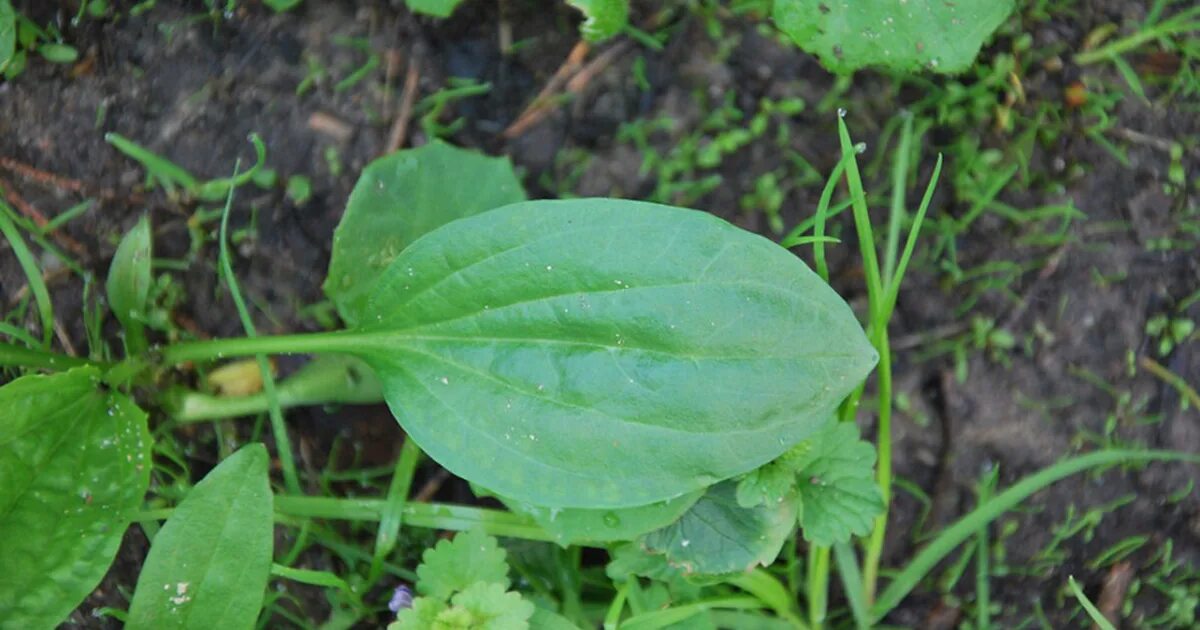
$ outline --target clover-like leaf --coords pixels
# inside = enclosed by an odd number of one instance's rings
[[[25,376],[0,387],[0,628],[51,628],[57,626],[99,583],[114,558],[133,512],[140,507],[149,483],[151,442],[145,413],[126,397],[102,386],[98,369],[88,367],[48,376]]]
[[[817,56],[825,67],[835,72],[845,73],[869,66],[880,66],[905,72],[931,71],[941,73],[956,73],[967,69],[976,57],[984,41],[1003,23],[1014,7],[1014,0],[855,0],[774,0],[773,17],[779,28],[806,51]]]
[[[669,564],[680,567],[685,574],[716,575],[746,571],[758,565],[767,565],[774,561],[796,522],[796,503],[789,500],[747,509],[739,505],[736,496],[737,485],[733,482],[724,482],[713,486],[678,522],[643,537],[642,544],[651,552],[664,554]]]
[[[601,509],[643,506],[695,491],[761,466],[817,430],[849,391],[863,379],[877,359],[848,305],[797,258],[777,245],[705,213],[625,200],[584,199],[520,203],[447,223],[403,249],[371,289],[358,326],[320,340],[323,350],[359,355],[375,370],[393,413],[420,447],[450,471],[514,500],[547,507]]]
[[[456,535],[453,540],[442,540],[433,548],[425,551],[417,571],[418,576],[417,591],[423,595],[445,600],[450,598],[453,593],[461,591],[478,582],[499,584],[503,589],[508,589],[509,581],[507,575],[506,552],[498,546],[497,539],[475,530],[469,530]]]
[[[404,248],[423,235],[451,221],[526,199],[525,193],[507,158],[492,158],[436,140],[420,148],[396,152],[374,161],[364,169],[351,195],[343,218],[335,232],[329,270],[323,289],[348,324],[362,321],[362,313],[379,277]]]
[[[126,625],[129,629],[166,630],[177,628],[251,628],[259,614],[270,572],[273,546],[273,500],[268,477],[269,456],[263,444],[254,444],[244,447],[223,461],[190,490],[155,538],[138,580]]]
[[[826,546],[849,540],[851,534],[862,536],[869,533],[874,520],[884,509],[882,498],[872,473],[876,455],[872,445],[859,439],[857,427],[853,423],[835,422],[788,453],[783,460],[797,472],[796,491],[800,498],[800,523],[805,539],[813,543]]]

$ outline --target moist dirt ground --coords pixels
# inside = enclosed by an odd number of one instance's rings
[[[773,119],[773,139],[748,142],[706,172],[721,176],[720,184],[686,202],[776,239],[765,214],[744,210],[740,199],[795,152],[824,178],[837,162],[836,108],[843,108],[855,140],[865,142],[864,164],[883,157],[888,120],[927,95],[914,84],[891,90],[888,76],[865,71],[843,86],[812,58],[780,41],[763,21],[717,9],[672,13],[671,37],[659,51],[632,40],[597,45],[585,59],[607,57],[568,100],[519,134],[503,134],[566,60],[578,41],[575,12],[558,2],[467,2],[449,21],[414,17],[399,2],[308,2],[280,16],[256,2],[244,2],[231,15],[197,18],[203,3],[163,0],[142,16],[68,24],[71,2],[14,2],[38,23],[61,22],[81,59],[65,66],[32,59],[24,74],[0,87],[0,185],[17,211],[51,217],[88,198],[95,202],[50,239],[98,279],[103,277],[119,236],[145,213],[153,219],[156,257],[187,262],[169,270],[181,292],[172,316],[179,332],[200,337],[240,336],[241,324],[216,272],[215,218],[144,186],[144,170],[104,141],[106,132],[120,133],[202,177],[222,177],[253,160],[248,134],[260,133],[280,184],[240,189],[232,220],[240,233],[234,264],[262,334],[317,330],[323,324],[310,305],[319,303],[333,230],[360,169],[384,152],[403,105],[407,69],[414,63],[417,102],[463,78],[491,86],[485,94],[449,102],[436,123],[462,122],[447,140],[513,158],[532,196],[593,195],[652,198],[662,171],[642,168],[646,145],[665,156],[724,102],[751,116],[765,99],[803,99],[803,112]],[[1054,242],[1036,238],[1046,222],[1020,224],[989,212],[950,238],[966,277],[954,278],[934,257],[937,230],[927,228],[891,327],[897,389],[904,403],[895,425],[895,471],[905,483],[896,493],[883,564],[898,567],[935,531],[975,506],[980,479],[997,468],[1001,488],[1072,453],[1113,445],[1200,451],[1200,410],[1183,407],[1179,391],[1138,364],[1147,356],[1193,385],[1200,383],[1200,343],[1184,343],[1163,357],[1145,323],[1161,313],[1200,321],[1200,299],[1178,308],[1200,288],[1200,255],[1195,234],[1181,232],[1181,217],[1197,221],[1197,187],[1169,185],[1170,142],[1183,142],[1182,164],[1190,177],[1200,168],[1198,104],[1123,98],[1112,107],[1106,138],[1125,153],[1124,163],[1094,138],[1086,115],[1063,104],[1073,83],[1122,85],[1112,66],[1076,67],[1069,56],[1098,25],[1134,21],[1146,11],[1139,2],[1072,2],[1069,14],[1026,24],[1033,49],[1060,48],[1062,64],[1040,64],[1021,73],[1024,102],[988,104],[1030,116],[1040,102],[1055,105],[1059,134],[1035,140],[1028,152],[1033,185],[1004,189],[997,199],[1019,209],[1071,202],[1081,214]],[[1198,474],[1195,466],[1157,465],[1074,476],[1043,491],[993,525],[995,626],[1018,627],[1043,614],[1048,627],[1088,627],[1063,585],[1074,574],[1092,599],[1129,598],[1131,628],[1181,605],[1180,624],[1200,591],[1200,492],[1186,492]],[[388,466],[404,436],[384,408],[297,409],[288,415],[300,463],[311,472],[341,465]],[[908,200],[914,206],[940,150],[948,161],[929,216],[960,218],[973,206],[951,183],[966,167],[957,142],[968,132],[985,148],[1009,151],[1019,135],[992,125],[970,127],[931,117]],[[959,627],[974,592],[973,571],[953,583],[929,582],[890,616],[890,623],[916,628]],[[138,528],[132,528],[107,579],[70,619],[78,627],[117,627],[117,622],[92,616],[99,606],[125,607],[148,547]],[[44,254],[64,348],[85,352],[80,278]],[[857,308],[865,307],[861,267],[849,231],[832,253],[834,286]],[[213,428],[199,425],[176,433],[197,479],[217,460]],[[788,229],[811,214],[822,187],[818,181],[788,188],[779,214]],[[1149,584],[1167,546],[1190,580],[1174,575],[1191,600],[1172,598]],[[0,254],[0,298],[11,308],[26,289],[19,265]],[[437,481],[440,501],[475,501],[466,488],[429,463],[417,481]],[[628,122],[667,119],[673,126],[641,147],[629,140]],[[1104,563],[1103,553],[1132,536],[1146,537],[1122,562]],[[281,184],[294,174],[311,178],[312,195],[301,204]],[[430,140],[419,110],[405,125],[408,147]],[[1015,341],[974,341],[971,332],[988,321]],[[659,16],[646,2],[634,12],[634,24],[654,25]],[[984,53],[984,59],[1011,48],[1014,36],[1002,33]],[[374,55],[380,62],[357,83],[344,81]],[[322,595],[313,589],[311,606],[299,614],[320,620]],[[1132,571],[1138,591],[1105,585]],[[324,70],[301,95],[296,92],[317,65]],[[859,421],[870,434],[874,416],[868,403]],[[511,29],[511,50],[500,50],[504,29]],[[882,214],[888,199],[879,194],[871,205]],[[886,167],[867,183],[887,184]],[[313,556],[313,568],[338,569]]]

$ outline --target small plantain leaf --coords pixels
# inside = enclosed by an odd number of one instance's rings
[[[420,13],[442,18],[447,18],[452,14],[455,9],[463,0],[406,0],[409,9],[416,13]]]
[[[774,0],[773,17],[779,28],[806,51],[817,56],[825,67],[835,72],[846,73],[868,66],[880,66],[904,72],[931,71],[941,73],[957,73],[969,68],[984,42],[1003,22],[1014,8],[1014,0],[906,0],[898,2],[893,0]]]
[[[714,486],[676,523],[647,535],[642,540],[643,546],[652,553],[664,554],[669,564],[679,568],[686,574],[715,575],[743,572],[774,561],[796,522],[796,502],[788,500],[747,509],[738,505],[735,482],[724,482]]]
[[[254,444],[244,447],[221,463],[193,488],[179,505],[155,538],[138,580],[126,627],[132,630],[144,629],[163,630],[177,628],[252,628],[260,611],[271,567],[273,540],[273,499],[267,474],[269,459],[264,445]]]
[[[127,354],[140,354],[146,350],[147,345],[143,323],[146,319],[147,302],[152,282],[152,247],[149,217],[143,216],[121,241],[110,266],[106,286],[109,304],[114,314],[124,329]]]
[[[425,452],[454,473],[512,499],[534,505],[599,509],[642,506],[697,490],[765,464],[817,430],[845,395],[864,378],[878,359],[848,306],[795,256],[771,242],[704,213],[633,201],[585,199],[520,203],[446,224],[403,250],[373,287],[359,327],[335,337],[328,350],[357,354],[376,370],[393,413]]]
[[[815,544],[829,546],[836,542],[847,542],[852,534],[863,536],[870,532],[874,519],[884,508],[881,495],[872,474],[876,455],[873,446],[859,439],[858,429],[853,423],[835,422],[799,445],[780,460],[797,472],[796,490],[800,499],[800,523],[805,539]]]
[[[334,235],[332,256],[324,291],[337,307],[343,319],[350,324],[360,322],[362,312],[378,278],[401,251],[420,236],[451,221],[526,199],[523,189],[507,158],[492,158],[436,140],[420,148],[398,152],[374,161],[364,169],[351,195],[343,218]]]
[[[13,58],[16,48],[16,16],[10,0],[0,0],[0,72],[5,71]]]
[[[568,4],[582,12],[586,19],[579,28],[585,40],[593,42],[601,41],[617,35],[628,24],[629,0],[566,0]]]
[[[702,489],[672,499],[638,507],[607,509],[551,508],[533,506],[509,499],[498,497],[512,511],[529,516],[540,526],[555,537],[555,541],[561,545],[625,541],[633,540],[645,533],[664,527],[676,521],[705,493]]]
[[[24,376],[0,388],[0,568],[0,629],[54,628],[95,588],[111,564],[133,511],[140,507],[149,483],[151,441],[145,414],[125,396],[101,388],[98,369],[81,368],[49,376]]]

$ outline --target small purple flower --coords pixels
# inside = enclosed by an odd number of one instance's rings
[[[408,586],[402,584],[395,588],[393,595],[388,604],[388,608],[394,613],[398,613],[402,609],[412,608],[413,596],[412,592]]]

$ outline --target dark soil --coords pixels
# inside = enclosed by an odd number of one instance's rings
[[[420,96],[432,94],[454,76],[492,83],[489,94],[456,103],[442,119],[464,118],[452,142],[513,157],[534,197],[568,193],[646,198],[655,190],[654,174],[639,172],[642,155],[616,135],[623,121],[668,116],[686,134],[707,114],[702,96],[714,104],[732,92],[735,104],[751,115],[762,98],[800,97],[809,107],[787,122],[791,147],[826,174],[838,160],[834,107],[846,107],[851,131],[869,147],[863,161],[875,160],[885,120],[923,96],[919,90],[890,90],[884,76],[863,72],[845,94],[818,108],[836,82],[812,59],[749,21],[723,16],[730,51],[710,37],[698,13],[675,18],[674,34],[661,53],[635,45],[591,81],[580,97],[512,141],[500,135],[544,85],[576,43],[575,14],[561,3],[510,0],[507,14],[518,49],[506,57],[498,51],[496,3],[469,1],[447,22],[415,18],[397,2],[309,2],[281,16],[251,1],[227,19],[187,21],[202,3],[162,0],[144,16],[64,27],[82,59],[70,67],[35,60],[18,80],[0,84],[0,157],[82,183],[82,191],[0,168],[0,186],[49,217],[88,197],[98,202],[64,229],[80,264],[102,279],[120,234],[146,212],[153,220],[157,257],[184,259],[189,253],[188,221],[197,208],[142,189],[143,170],[103,141],[105,132],[119,132],[203,177],[228,176],[236,159],[252,162],[249,133],[261,134],[281,182],[292,174],[311,176],[314,196],[299,207],[277,188],[242,188],[234,212],[236,227],[251,227],[233,262],[263,334],[318,329],[320,324],[300,310],[319,301],[333,231],[360,168],[383,152],[399,103],[405,65],[388,63],[384,50],[420,63]],[[1142,368],[1131,375],[1127,354],[1153,357],[1192,384],[1200,383],[1200,347],[1191,342],[1160,358],[1144,324],[1200,290],[1200,252],[1195,243],[1163,251],[1150,246],[1165,236],[1187,243],[1178,221],[1197,214],[1196,187],[1167,188],[1168,156],[1157,139],[1184,142],[1187,173],[1199,169],[1200,116],[1196,105],[1153,105],[1129,96],[1116,106],[1116,129],[1137,133],[1109,137],[1129,151],[1125,166],[1085,134],[1083,115],[1067,110],[1066,132],[1032,150],[1031,169],[1049,184],[1004,192],[1000,199],[1020,209],[1071,200],[1088,218],[1074,223],[1065,242],[1048,248],[1017,244],[1031,229],[986,216],[956,240],[963,270],[992,261],[1014,261],[1024,267],[1006,291],[986,290],[969,314],[955,314],[974,286],[952,282],[921,255],[901,296],[892,336],[907,346],[895,356],[897,388],[912,404],[896,421],[896,472],[929,496],[928,506],[903,489],[897,492],[884,564],[899,567],[931,532],[972,508],[982,474],[998,466],[1001,488],[1070,454],[1113,443],[1200,452],[1200,411],[1181,408],[1179,392]],[[1071,574],[1097,599],[1109,569],[1087,562],[1129,535],[1150,537],[1129,559],[1140,575],[1167,541],[1186,568],[1200,566],[1200,492],[1168,504],[1166,498],[1197,478],[1195,466],[1155,465],[1073,477],[1042,492],[991,528],[1008,552],[991,583],[996,627],[1016,627],[1041,608],[1053,627],[1086,627],[1063,586]],[[289,415],[301,461],[311,471],[324,467],[334,446],[358,453],[360,466],[391,463],[402,434],[384,410],[335,411],[299,410]],[[1095,26],[1141,15],[1145,7],[1114,1],[1079,2],[1073,17],[1029,25],[1034,48],[1062,46],[1065,67],[1022,76],[1029,112],[1037,102],[1061,103],[1065,87],[1077,78],[1122,85],[1110,66],[1074,67],[1068,58]],[[196,336],[237,336],[242,332],[226,290],[217,284],[215,240],[207,240],[187,270],[173,273],[187,295],[175,314],[180,327]],[[742,212],[738,203],[760,174],[776,169],[786,156],[763,140],[724,159],[721,185],[691,204],[770,235],[761,215]],[[145,538],[133,527],[108,578],[71,619],[81,628],[113,625],[92,615],[99,606],[125,607],[146,551]],[[971,572],[944,593],[928,588],[909,598],[888,620],[908,627],[952,627],[974,596]],[[966,379],[959,381],[950,355],[925,358],[935,341],[969,331],[971,317],[990,319],[1014,335],[1018,346],[1005,354],[973,349],[965,355]],[[961,216],[971,204],[954,193],[956,129],[945,127],[926,134],[919,186],[923,186],[938,150],[949,160],[930,215]],[[53,273],[51,287],[64,339],[84,350],[79,278]],[[1069,537],[1054,563],[1039,555],[1066,519],[1128,495],[1133,499],[1104,514],[1093,534]],[[852,249],[844,245],[833,253],[835,284],[854,303],[864,300]],[[197,478],[217,459],[211,429],[197,429],[183,437]],[[338,43],[338,37],[361,38],[384,62],[367,79],[340,93],[334,86],[365,61],[368,53]],[[790,191],[781,213],[789,227],[810,214],[820,192],[819,182]],[[1134,624],[1165,611],[1169,599],[1145,585],[1134,599]],[[0,295],[10,304],[25,282],[12,256],[0,256]],[[62,19],[72,2],[15,2],[41,23]],[[295,95],[311,55],[330,72],[302,97]],[[348,133],[339,137],[311,126],[314,114],[338,119]],[[1013,138],[992,128],[978,128],[981,145],[1004,148]],[[1094,374],[1130,397],[1125,405],[1083,375]],[[563,159],[581,150],[589,156],[573,180]],[[463,486],[447,483],[438,498],[470,501]],[[664,153],[678,137],[659,134],[653,144]],[[640,62],[651,89],[639,89],[634,65]],[[409,144],[429,140],[414,119]],[[1009,48],[1012,38],[1000,36],[987,55]],[[645,5],[634,21],[645,24],[656,15]],[[1183,314],[1200,322],[1200,300]],[[320,603],[300,614],[322,615]]]

